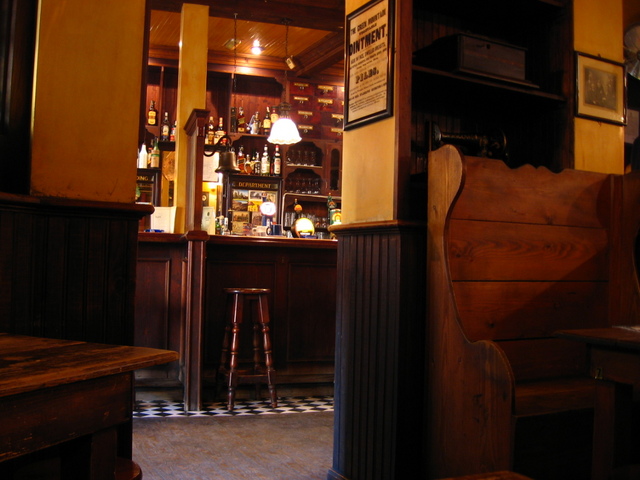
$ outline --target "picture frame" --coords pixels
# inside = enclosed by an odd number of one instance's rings
[[[389,117],[393,114],[393,58],[395,27],[395,9],[394,0],[372,0],[346,16],[345,75],[345,93],[344,130],[348,130]]]
[[[576,52],[576,116],[617,125],[626,125],[626,78],[624,64],[616,61],[610,60],[580,52]]]

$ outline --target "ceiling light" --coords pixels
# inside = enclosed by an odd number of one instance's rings
[[[229,50],[234,50],[241,42],[242,41],[235,38],[232,38],[226,41],[223,46]]]
[[[259,40],[256,39],[254,42],[251,50],[254,55],[260,55],[263,51],[264,49],[260,44]]]
[[[283,100],[279,106],[279,118],[271,127],[270,134],[267,141],[274,144],[283,145],[290,145],[300,142],[301,140],[297,126],[289,116],[291,105]],[[285,63],[291,68],[288,61],[290,58],[288,52],[288,33],[290,20],[285,19],[284,22],[286,26],[285,47]],[[285,68],[284,73],[284,82],[283,97],[287,92],[287,71]]]
[[[296,125],[289,116],[290,104],[284,102],[279,105],[279,119],[271,126],[270,134],[267,140],[269,143],[281,145],[289,145],[297,143],[301,141],[300,135]]]

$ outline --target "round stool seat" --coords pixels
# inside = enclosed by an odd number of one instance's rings
[[[270,289],[258,288],[224,288],[224,292],[228,294],[266,294],[270,293]]]

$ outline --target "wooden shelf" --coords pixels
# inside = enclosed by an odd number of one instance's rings
[[[502,92],[510,92],[537,100],[542,100],[562,103],[566,102],[566,98],[562,95],[558,95],[542,91],[534,85],[526,86],[526,82],[511,82],[494,77],[443,71],[438,69],[415,65],[413,67],[414,73],[442,85],[446,82],[449,89],[457,93],[459,92],[451,82],[459,82],[461,87],[467,89],[471,88],[474,95],[476,91],[485,90],[492,90]]]

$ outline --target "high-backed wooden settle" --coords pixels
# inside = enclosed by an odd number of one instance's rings
[[[571,170],[556,173],[527,165],[514,170],[497,160],[464,156],[455,148],[447,145],[430,155],[428,177],[428,259],[429,461],[431,478],[512,469],[536,478],[579,478],[588,476],[593,380],[587,377],[586,352],[582,344],[554,338],[554,330],[638,323],[639,299],[635,263],[636,238],[640,214],[637,173],[621,176]]]

